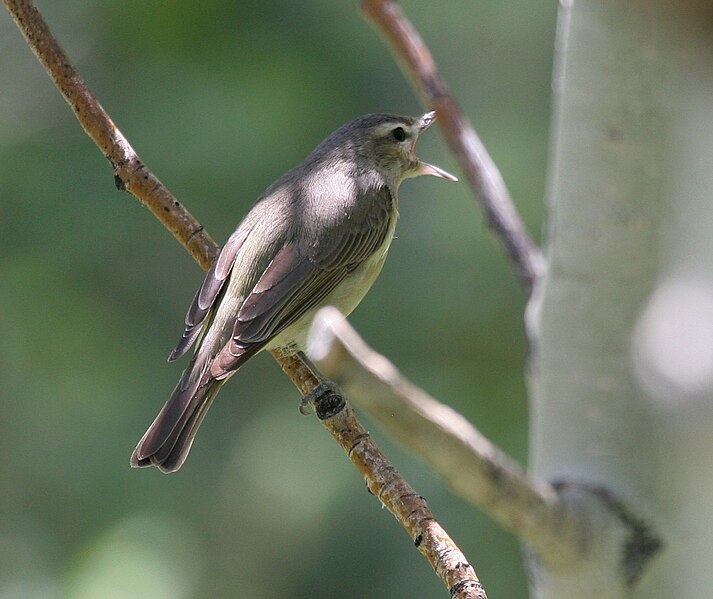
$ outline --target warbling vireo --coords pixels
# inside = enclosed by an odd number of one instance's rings
[[[417,118],[387,114],[370,114],[351,121],[333,132],[301,163],[273,183],[256,202],[216,258],[186,315],[184,333],[168,361],[182,357],[198,338],[198,346],[173,393],[134,450],[131,460],[132,467],[156,466],[165,473],[177,470],[184,463],[198,428],[218,391],[245,361],[261,350],[278,348],[287,352],[303,351],[311,319],[320,307],[332,304],[348,315],[366,294],[380,272],[393,237],[397,219],[397,191],[403,179],[430,174],[455,181],[455,177],[437,167],[420,161],[413,150],[419,135],[435,120],[434,111]]]

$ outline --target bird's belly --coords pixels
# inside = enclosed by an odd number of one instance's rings
[[[372,286],[382,269],[386,256],[387,247],[377,252],[343,280],[325,300],[322,305],[331,305],[336,307],[344,314],[348,316],[361,301]]]
[[[296,351],[305,349],[310,325],[316,313],[321,308],[328,305],[335,306],[345,315],[349,315],[361,301],[372,286],[382,269],[393,236],[391,230],[384,244],[369,258],[359,267],[349,274],[320,304],[306,312],[299,320],[275,337],[264,347],[268,350],[278,348]]]

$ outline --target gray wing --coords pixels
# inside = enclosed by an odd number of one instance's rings
[[[275,256],[243,303],[234,326],[232,337],[217,355],[211,367],[211,375],[217,379],[225,378],[242,363],[244,354],[253,353],[298,320],[301,316],[324,300],[346,276],[373,254],[386,240],[392,215],[392,199],[387,187],[374,191],[364,199],[365,209],[360,218],[345,219],[320,237],[317,243],[306,249],[293,243],[285,244]]]
[[[173,361],[182,356],[187,352],[200,334],[205,324],[209,319],[207,318],[219,293],[223,287],[232,269],[235,259],[249,232],[240,227],[232,234],[211,266],[188,311],[185,318],[185,327],[181,338],[167,360]]]

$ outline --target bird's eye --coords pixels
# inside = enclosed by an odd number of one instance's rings
[[[399,142],[403,142],[405,140],[407,136],[405,130],[401,127],[397,127],[393,129],[392,134],[394,139]]]

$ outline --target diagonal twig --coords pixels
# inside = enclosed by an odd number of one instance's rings
[[[349,404],[333,413],[329,405],[322,407],[318,404],[314,406],[316,414],[364,477],[368,488],[396,518],[405,528],[415,545],[429,562],[448,589],[452,599],[487,599],[486,594],[474,570],[458,547],[436,520],[424,499],[409,485],[381,451],[356,417]],[[310,392],[318,383],[306,365],[295,356],[282,356],[281,365],[304,395]]]
[[[154,214],[204,269],[208,268],[219,249],[217,245],[198,222],[144,164],[121,132],[88,88],[52,34],[38,10],[31,2],[20,0],[5,0],[6,6],[29,45],[71,108],[86,133],[97,145],[114,169],[115,183],[119,189],[128,191],[151,210]]]
[[[592,593],[563,592],[562,596],[601,596],[603,588],[595,580],[615,581],[623,572],[626,587],[635,585],[652,558],[662,550],[663,543],[659,533],[647,520],[609,489],[591,482],[564,480],[550,483],[529,478],[524,470],[487,439],[459,413],[438,401],[407,380],[390,361],[367,345],[335,307],[325,307],[316,314],[309,336],[309,356],[319,368],[345,391],[356,405],[374,419],[395,439],[430,465],[458,495],[480,508],[523,542],[531,565],[537,563],[538,571],[566,572],[579,590],[585,588]]]
[[[487,439],[463,416],[448,406],[441,403],[407,380],[389,360],[369,347],[335,307],[325,307],[316,314],[310,333],[309,356],[323,373],[340,386],[356,405],[382,426],[390,436],[427,462],[433,471],[440,475],[455,492],[468,502],[479,507],[539,555],[549,556],[566,552],[577,554],[581,531],[580,523],[565,510],[554,485],[530,479],[521,467]]]
[[[143,163],[121,132],[87,87],[51,33],[42,16],[30,0],[4,0],[6,6],[26,40],[69,105],[87,134],[96,144],[110,162],[114,170],[116,184],[119,189],[128,191],[148,207],[163,225],[169,230],[206,271],[220,249],[203,227]],[[332,404],[314,406],[320,421],[344,450],[366,480],[368,487],[401,523],[449,590],[452,598],[465,599],[488,599],[472,567],[446,532],[435,520],[424,499],[413,490],[381,452],[363,428],[343,397],[331,396]],[[318,383],[305,363],[297,357],[271,352],[300,391],[305,394],[312,390]]]
[[[489,224],[498,237],[510,259],[514,262],[521,284],[528,295],[543,271],[545,262],[540,250],[529,236],[519,216],[499,171],[471,124],[462,113],[437,67],[432,55],[419,34],[394,0],[360,0],[363,13],[388,41],[425,105],[436,112],[438,116],[437,122],[466,176],[486,215]]]

